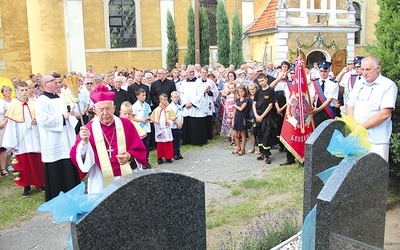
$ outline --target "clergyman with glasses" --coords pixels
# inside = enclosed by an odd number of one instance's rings
[[[129,174],[138,167],[147,165],[147,150],[137,132],[131,121],[117,116],[113,115],[116,108],[114,104],[115,92],[109,91],[106,85],[99,85],[94,88],[90,94],[90,97],[94,104],[94,111],[97,115],[90,122],[80,128],[80,131],[76,138],[75,144],[71,149],[70,155],[73,162],[83,173],[88,173],[88,193],[99,193],[105,187],[121,177]]]
[[[73,188],[80,183],[79,173],[76,167],[71,162],[69,154],[71,148],[75,140],[75,132],[74,128],[77,123],[76,119],[70,112],[67,107],[67,103],[65,99],[60,97],[57,93],[59,89],[59,82],[51,75],[46,75],[40,80],[44,91],[42,95],[36,100],[35,104],[36,118],[40,136],[40,143],[42,159],[44,164],[45,176],[45,200],[48,201],[59,195],[60,191],[66,192]]]

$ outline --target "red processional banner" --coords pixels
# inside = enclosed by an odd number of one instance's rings
[[[296,59],[295,76],[293,83],[290,90],[290,96],[287,104],[285,116],[281,132],[280,139],[286,147],[295,157],[298,161],[302,163],[304,162],[305,148],[305,142],[313,131],[313,127],[311,114],[311,106],[306,75],[304,69],[304,61],[301,59]]]

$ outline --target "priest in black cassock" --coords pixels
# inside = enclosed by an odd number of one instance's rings
[[[151,102],[150,95],[150,90],[148,85],[142,83],[143,76],[143,72],[140,70],[136,70],[134,76],[134,83],[129,86],[127,90],[129,95],[131,104],[134,104],[137,100],[136,95],[136,91],[140,88],[142,88],[146,93],[146,98],[145,102],[149,104],[150,106]]]
[[[130,101],[129,95],[127,91],[121,88],[123,81],[123,77],[119,76],[118,76],[114,78],[114,87],[111,91],[116,93],[115,96],[114,101],[114,105],[116,106],[115,110],[114,115],[119,116],[121,104],[125,101]]]
[[[42,85],[44,92],[35,102],[35,106],[37,125],[39,130],[41,151],[45,174],[45,200],[48,201],[59,195],[60,191],[66,192],[73,188],[80,183],[80,179],[78,171],[71,161],[69,153],[71,148],[74,144],[75,140],[75,132],[74,128],[77,123],[76,118],[68,111],[66,100],[62,98],[56,93],[61,87],[52,75],[45,75],[41,80]]]

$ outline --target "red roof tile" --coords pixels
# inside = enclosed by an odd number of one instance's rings
[[[269,1],[264,10],[254,22],[246,29],[245,33],[250,33],[265,30],[276,26],[276,9],[278,5],[278,0],[269,0]]]

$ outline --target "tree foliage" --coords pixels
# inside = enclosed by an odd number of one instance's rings
[[[232,39],[230,49],[230,55],[229,63],[234,65],[236,69],[239,69],[240,67],[244,62],[242,46],[242,29],[238,13],[236,10],[233,18],[232,29]]]
[[[187,50],[184,61],[186,65],[195,64],[195,28],[194,11],[191,4],[190,4],[187,17],[188,23],[188,35],[187,46]]]
[[[168,40],[167,55],[167,69],[168,71],[172,70],[175,66],[175,62],[179,61],[179,52],[177,39],[175,26],[173,18],[171,13],[168,9],[167,16],[167,36]]]
[[[229,22],[226,11],[224,3],[222,0],[218,0],[217,11],[217,16],[216,14],[217,22],[217,43],[218,47],[217,58],[218,62],[227,67],[229,66],[230,41],[229,28]]]
[[[375,24],[376,29],[375,34],[377,39],[376,44],[370,45],[367,47],[367,51],[371,54],[381,58],[381,73],[396,82],[399,87],[400,75],[400,54],[398,53],[400,50],[400,34],[398,30],[400,26],[400,0],[378,0],[377,2],[379,6],[379,20]],[[393,133],[392,133],[390,150],[392,163],[396,163],[397,167],[400,168],[400,139],[400,114],[400,96],[398,96],[395,110],[394,110],[392,115],[393,125]]]
[[[205,8],[203,7],[201,8],[200,9],[200,64],[203,65],[208,65],[209,63],[210,52],[209,48],[210,44],[210,25],[207,13]]]

